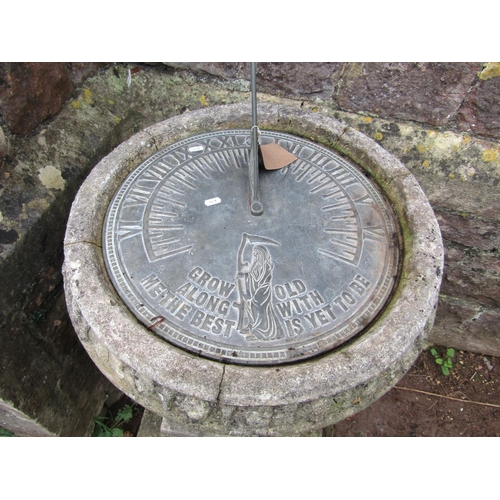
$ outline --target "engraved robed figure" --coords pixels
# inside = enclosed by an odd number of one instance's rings
[[[277,242],[268,238],[243,233],[237,259],[238,269],[236,280],[239,296],[239,302],[235,304],[238,308],[238,330],[248,341],[257,340],[271,340],[283,338],[284,333],[274,311],[272,282],[273,268],[270,252],[264,245],[273,245],[280,246]],[[250,262],[245,260],[245,252],[250,247],[252,251]]]

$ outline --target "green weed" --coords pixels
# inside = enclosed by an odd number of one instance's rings
[[[15,434],[10,431],[7,430],[2,427],[0,427],[0,437],[17,437]]]
[[[452,359],[455,355],[455,350],[452,348],[448,348],[445,353],[441,357],[436,348],[432,348],[430,351],[435,360],[436,364],[438,364],[441,368],[442,373],[446,376],[450,375],[450,371],[453,367],[453,363]]]
[[[122,437],[124,433],[123,429],[119,427],[122,423],[127,423],[132,419],[134,412],[134,405],[126,405],[121,408],[113,419],[111,417],[103,416],[99,416],[94,419],[96,425],[95,426],[92,436],[95,437]]]

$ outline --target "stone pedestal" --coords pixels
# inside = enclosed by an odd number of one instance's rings
[[[392,204],[402,230],[404,247],[399,281],[385,309],[368,328],[354,339],[325,355],[299,363],[276,366],[241,366],[221,363],[188,353],[159,338],[138,322],[117,295],[107,276],[102,253],[102,225],[112,197],[128,173],[154,152],[185,137],[204,132],[237,128],[251,128],[251,106],[239,104],[212,108],[179,116],[149,127],[121,145],[97,165],[82,186],[74,202],[66,232],[64,275],[68,310],[81,341],[100,370],[120,389],[153,413],[163,417],[162,435],[298,436],[335,423],[365,408],[395,385],[410,367],[421,351],[433,322],[443,270],[443,250],[439,228],[430,205],[412,174],[396,159],[372,140],[342,123],[330,118],[285,107],[267,105],[259,107],[259,124],[260,128],[285,132],[304,137],[336,150],[352,160],[377,182]]]

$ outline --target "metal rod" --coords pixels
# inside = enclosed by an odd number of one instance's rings
[[[252,126],[255,127],[257,126],[257,107],[256,84],[256,63],[252,61],[251,66],[251,81],[252,103]]]
[[[252,104],[252,118],[251,141],[250,164],[249,169],[250,201],[250,210],[252,215],[258,216],[263,214],[263,207],[259,197],[259,149],[258,138],[257,115],[256,77],[256,62],[251,62],[251,82]]]

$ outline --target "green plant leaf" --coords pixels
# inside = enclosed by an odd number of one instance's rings
[[[115,418],[115,422],[120,422],[122,421],[127,423],[128,422],[132,419],[133,415],[133,409],[131,405],[125,405],[117,414]]]
[[[8,430],[2,427],[0,427],[0,437],[17,437],[15,434]]]
[[[443,363],[443,359],[441,358],[436,358],[436,360],[435,360],[437,364],[442,365]]]
[[[112,435],[112,431],[106,426],[97,426],[94,431],[92,435],[94,436],[92,437],[111,437]]]
[[[451,358],[452,357],[455,355],[455,350],[453,348],[449,348],[448,350],[447,348],[447,356]]]
[[[112,437],[123,437],[124,431],[122,429],[118,428],[114,428],[113,430],[112,428]]]
[[[432,348],[430,351],[433,356],[436,357],[438,356],[438,354],[436,350],[437,349]]]
[[[111,429],[103,422],[109,420],[107,417],[103,416],[98,416],[94,418],[95,425],[94,430],[92,434],[93,437],[108,437],[112,435],[111,433]]]
[[[450,373],[449,369],[445,366],[442,366],[442,371],[445,376],[448,376]]]
[[[96,424],[96,428],[101,429],[108,429],[108,426],[103,423],[99,421],[96,421],[95,424]]]
[[[446,359],[444,363],[444,366],[448,368],[452,368],[453,366],[453,364],[451,360],[447,359]]]

